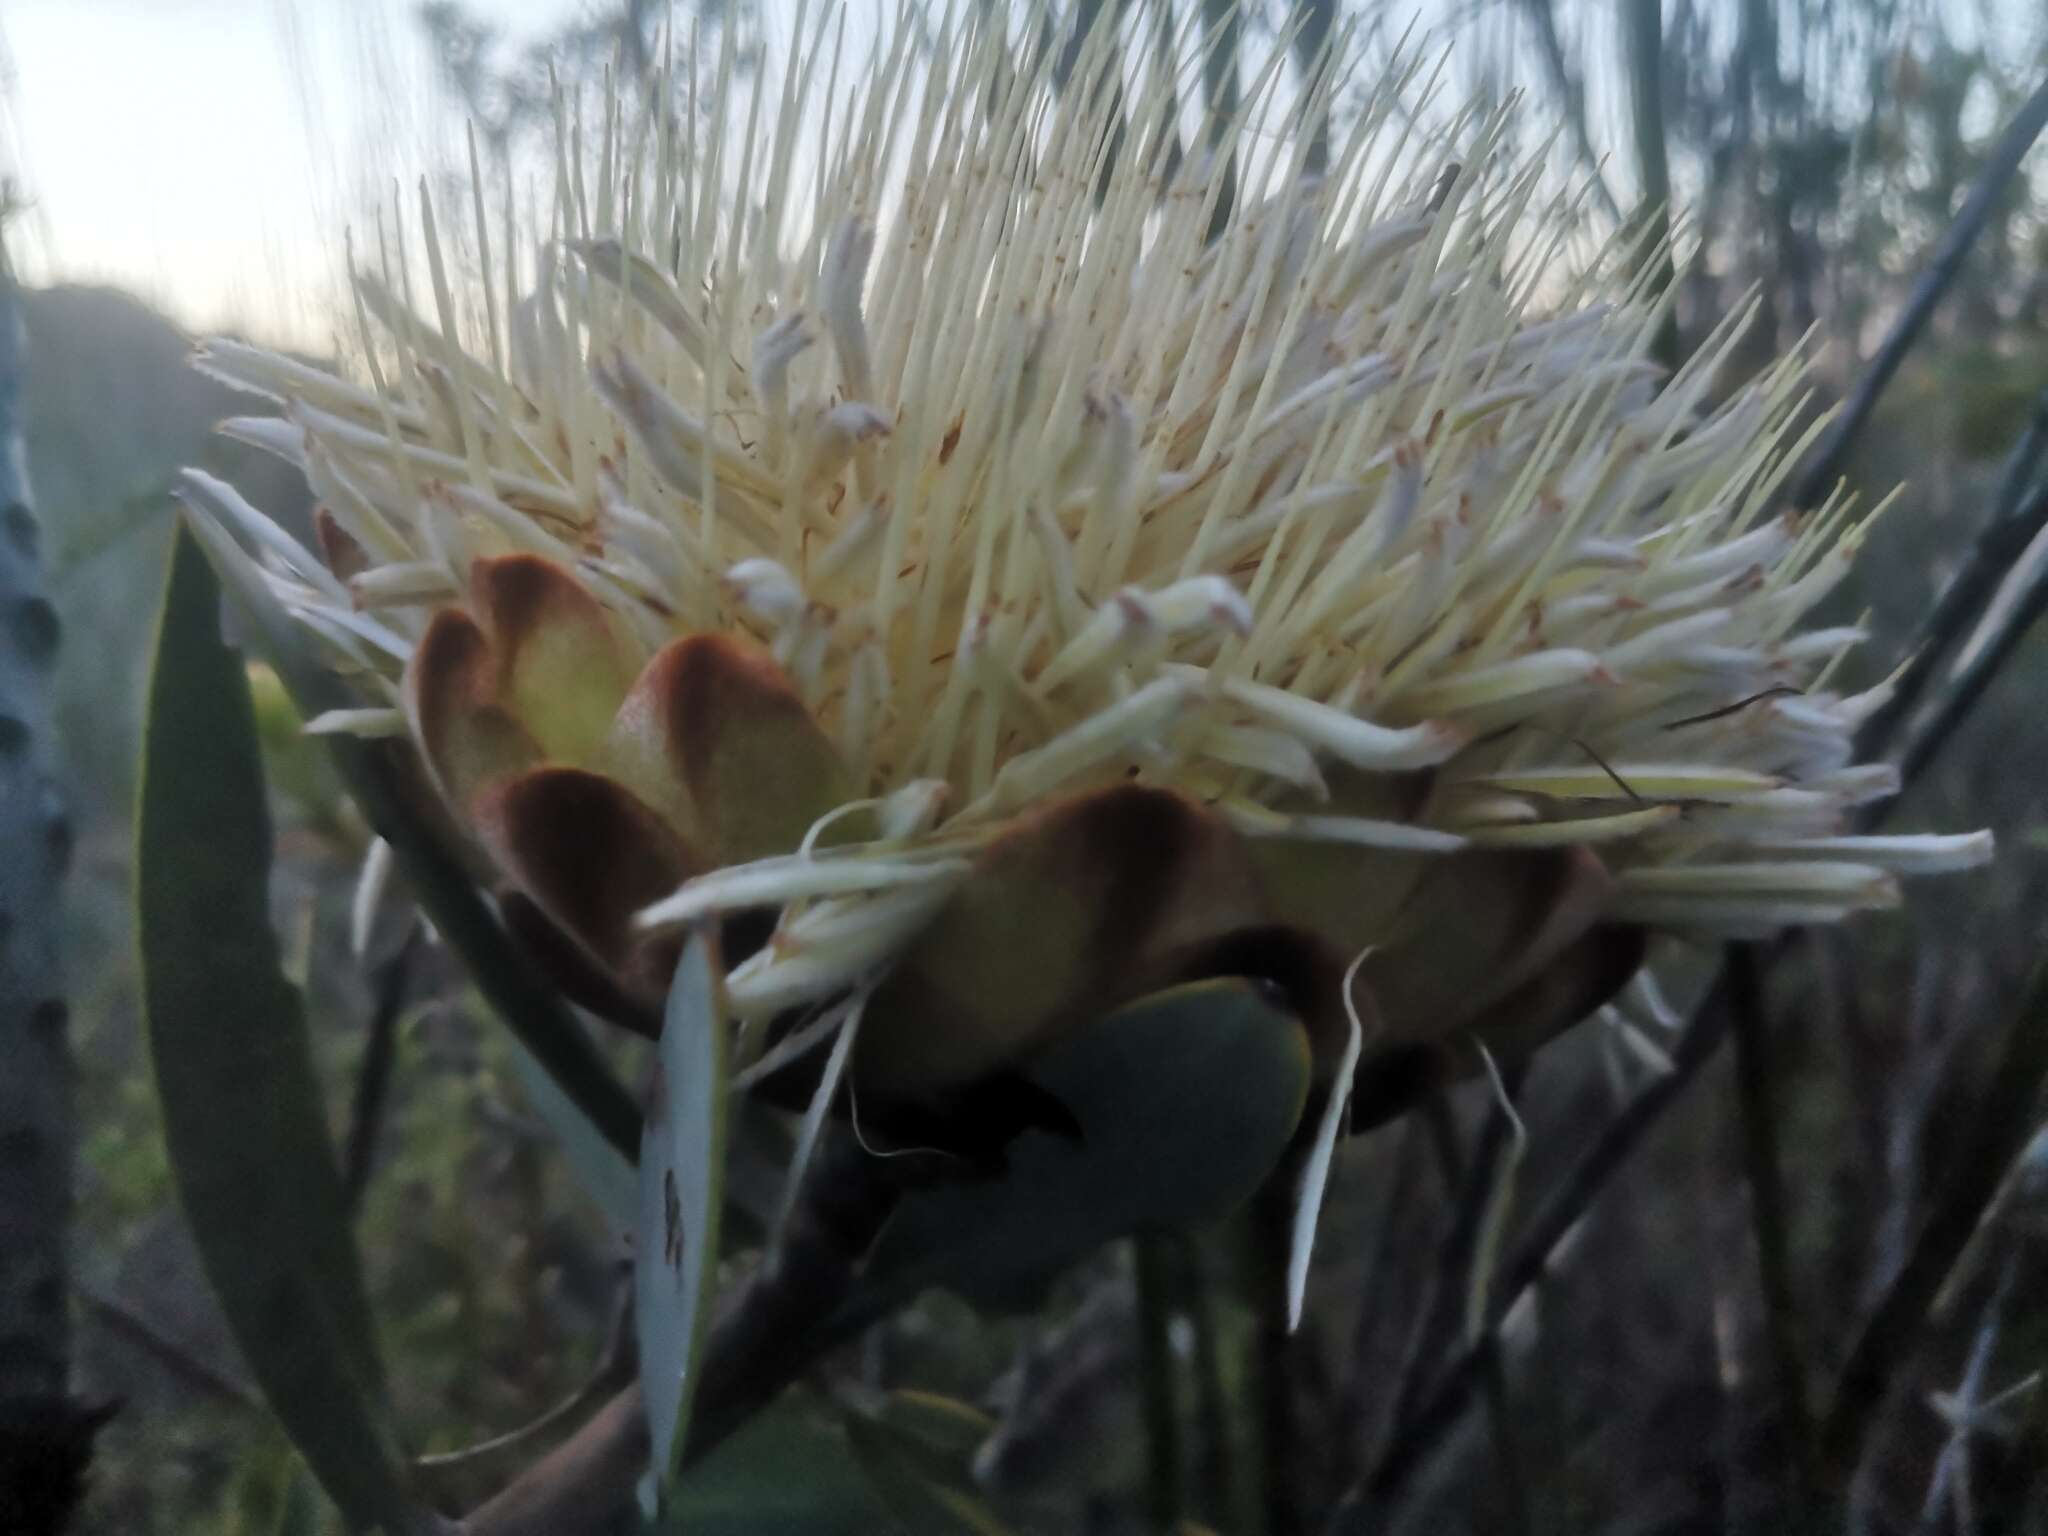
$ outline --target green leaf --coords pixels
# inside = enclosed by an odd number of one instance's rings
[[[850,1412],[844,1421],[848,1444],[887,1505],[918,1536],[1011,1536],[1009,1529],[988,1507],[964,1471],[884,1423]]]
[[[433,1530],[437,1522],[408,1495],[395,1448],[358,1256],[351,1235],[298,994],[283,978],[266,896],[272,843],[246,669],[220,637],[218,587],[197,544],[182,530],[174,548],[150,689],[138,823],[137,894],[144,1010],[173,1174],[210,1281],[262,1392],[325,1489],[351,1520],[395,1533]]]
[[[891,1536],[900,1529],[850,1450],[843,1426],[808,1394],[799,1389],[786,1394],[693,1466],[675,1489],[667,1515],[649,1529],[692,1536]]]
[[[1248,982],[1220,979],[1190,984],[1152,995],[1066,1037],[1032,1065],[1029,1076],[1064,1103],[1080,1125],[1080,1139],[1028,1130],[1008,1150],[1008,1170],[998,1181],[948,1184],[908,1196],[879,1237],[853,1308],[873,1308],[877,1295],[903,1299],[932,1284],[944,1285],[986,1310],[1035,1309],[1059,1273],[1103,1244],[1140,1228],[1181,1226],[1215,1220],[1240,1205],[1276,1165],[1300,1118],[1311,1078],[1310,1048],[1301,1024]]]
[[[714,939],[699,932],[688,940],[670,987],[641,1149],[638,1216],[635,1231],[635,1309],[640,1369],[647,1405],[654,1467],[665,1505],[679,1472],[718,1263],[727,1116],[728,1029]]]

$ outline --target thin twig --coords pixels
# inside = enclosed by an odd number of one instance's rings
[[[1535,1525],[1526,1466],[1513,1421],[1513,1410],[1497,1337],[1490,1332],[1477,1343],[1483,1396],[1498,1469],[1509,1513],[1506,1529],[1515,1536],[1533,1536]]]
[[[1065,1458],[1088,1454],[1083,1444],[1093,1434],[1087,1407],[1130,1382],[1136,1357],[1133,1296],[1120,1284],[1096,1283],[1058,1326],[1032,1326],[1018,1345],[1015,1362],[994,1391],[1003,1406],[996,1428],[974,1455],[974,1472],[985,1488],[1002,1491],[1029,1484]]]
[[[1178,1288],[1181,1306],[1193,1329],[1192,1365],[1195,1382],[1195,1416],[1198,1429],[1197,1480],[1202,1517],[1211,1525],[1220,1526],[1232,1518],[1236,1510],[1233,1450],[1230,1429],[1230,1402],[1219,1336],[1218,1307],[1198,1240],[1183,1233],[1177,1240]]]
[[[1968,1467],[1976,1425],[1972,1420],[1984,1398],[1984,1387],[2019,1268],[2018,1255],[2009,1253],[1987,1305],[1954,1397],[1958,1411],[1952,1424],[1951,1438],[1938,1456],[1917,1528],[1921,1536],[1939,1536],[1952,1503],[1957,1507],[1959,1527],[1968,1529],[1961,1507],[1962,1491],[1969,1485]]]
[[[1386,1401],[1377,1347],[1386,1299],[1398,1267],[1394,1244],[1405,1229],[1423,1183],[1419,1167],[1423,1139],[1415,1118],[1405,1118],[1391,1172],[1385,1184],[1388,1196],[1366,1262],[1345,1378],[1339,1400],[1334,1438],[1337,1485],[1348,1486],[1362,1470],[1360,1461],[1378,1431],[1374,1411]]]
[[[640,1386],[637,1381],[611,1398],[581,1430],[468,1516],[459,1526],[463,1536],[595,1536],[617,1529],[620,1514],[631,1505],[636,1484],[648,1465],[650,1443]]]
[[[1858,1463],[1869,1427],[1896,1377],[1919,1345],[1928,1311],[2011,1165],[2027,1147],[2040,1086],[2048,1074],[2048,965],[2037,973],[2012,1027],[1984,1098],[1973,1113],[1967,1140],[1906,1263],[1861,1332],[1843,1370],[1820,1437],[1823,1472],[1837,1484],[1845,1483]]]
[[[1726,957],[1745,1171],[1749,1187],[1767,1334],[1779,1396],[1780,1415],[1799,1502],[1807,1509],[1809,1524],[1817,1513],[1815,1443],[1791,1275],[1790,1244],[1775,1111],[1772,1101],[1773,1071],[1758,946],[1737,942],[1727,947]]]
[[[1171,1332],[1171,1313],[1165,1245],[1167,1239],[1156,1233],[1143,1233],[1132,1239],[1136,1309],[1140,1395],[1146,1434],[1148,1509],[1157,1530],[1170,1533],[1181,1517],[1181,1442]]]
[[[511,1430],[455,1451],[417,1456],[412,1463],[417,1471],[435,1475],[467,1470],[532,1447],[630,1385],[635,1375],[635,1340],[630,1288],[622,1286],[614,1309],[606,1345],[590,1375],[574,1391],[535,1418]]]
[[[412,963],[423,929],[415,916],[395,952],[380,966],[375,983],[376,996],[367,1028],[365,1046],[351,1103],[349,1131],[345,1147],[343,1174],[345,1210],[358,1212],[369,1182],[396,1059],[398,1023],[408,993]]]
[[[1947,230],[1879,350],[1815,452],[1812,462],[1795,480],[1791,498],[1794,507],[1808,508],[1819,504],[1833,488],[1856,441],[1885,390],[1938,303],[1958,275],[1967,256],[2037,137],[2048,127],[2048,82],[2044,82],[2015,115],[1994,147],[1965,204]]]
[[[1961,643],[2017,560],[2048,521],[2048,500],[2025,496],[2044,448],[2048,448],[2048,392],[2044,392],[2022,437],[2009,456],[1990,514],[1955,578],[1945,588],[1908,649],[1908,660],[1895,682],[1891,698],[1865,721],[1856,741],[1857,760],[1875,760],[1885,755],[1939,667],[1956,645]]]
[[[1671,1105],[1678,1100],[1724,1039],[1729,1026],[1725,972],[1710,987],[1672,1054],[1673,1071],[1648,1082],[1602,1131],[1534,1211],[1509,1261],[1504,1265],[1488,1311],[1487,1337],[1492,1335],[1518,1299],[1547,1269],[1553,1253]],[[1483,1355],[1476,1347],[1463,1353],[1412,1415],[1403,1422],[1367,1480],[1346,1495],[1339,1508],[1385,1508],[1434,1454],[1447,1433],[1457,1425],[1479,1384]]]
[[[1460,1341],[1460,1328],[1483,1221],[1510,1144],[1512,1130],[1507,1115],[1496,1109],[1485,1121],[1478,1147],[1469,1158],[1454,1154],[1455,1143],[1437,1142],[1445,1183],[1458,1185],[1452,1220],[1440,1246],[1434,1277],[1424,1303],[1425,1318],[1419,1341],[1395,1390],[1393,1424],[1402,1424],[1419,1393]],[[1519,1098],[1525,1063],[1506,1068],[1508,1099]]]
[[[269,1412],[254,1390],[184,1344],[165,1329],[115,1295],[81,1279],[74,1288],[87,1309],[114,1331],[142,1346],[182,1378],[211,1397],[259,1415]]]
[[[1980,637],[1961,671],[1951,678],[1927,723],[1908,740],[1899,765],[1903,784],[1919,778],[1956,734],[1958,728],[2002,670],[2006,661],[2048,606],[2048,564],[2034,571],[2029,583],[2002,612],[1991,632]],[[2038,486],[2017,516],[2038,525],[2048,525],[2048,482]]]
[[[1300,1536],[1309,1529],[1301,1480],[1303,1426],[1296,1406],[1295,1343],[1288,1326],[1287,1260],[1301,1163],[1298,1154],[1284,1158],[1254,1200],[1249,1220],[1250,1255],[1255,1290],[1253,1356],[1254,1391],[1260,1429],[1261,1493],[1266,1536]]]

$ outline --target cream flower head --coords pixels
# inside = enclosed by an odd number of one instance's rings
[[[1659,313],[1627,248],[1565,274],[1566,206],[1500,148],[1506,113],[1417,127],[1415,68],[1363,82],[1342,45],[1311,90],[1292,88],[1281,48],[1197,153],[1177,154],[1191,37],[1134,66],[1105,25],[1068,61],[1018,47],[976,7],[922,51],[902,29],[855,67],[828,15],[776,76],[718,64],[657,95],[686,109],[562,130],[538,256],[521,264],[478,179],[464,275],[422,186],[421,225],[434,318],[415,312],[403,270],[358,275],[363,371],[343,377],[228,341],[208,344],[201,365],[283,407],[224,429],[302,464],[320,502],[315,555],[213,480],[191,473],[183,495],[218,562],[296,614],[361,686],[365,707],[323,726],[409,735],[516,922],[586,1002],[643,1023],[687,925],[725,920],[732,1010],[806,1038],[860,1006],[859,1081],[884,1099],[934,1096],[1131,996],[1194,974],[1260,974],[1288,988],[1326,1074],[1361,1019],[1370,1071],[1471,1036],[1516,1052],[1596,1008],[1639,965],[1646,930],[1749,935],[1896,902],[1893,872],[1978,862],[1989,839],[1844,837],[1843,813],[1896,787],[1891,769],[1852,762],[1852,733],[1880,699],[1828,687],[1857,630],[1798,626],[1847,571],[1863,532],[1844,501],[1780,511],[1776,494],[1803,447],[1797,358],[1723,394],[1719,374],[1746,317],[1733,314],[1670,379],[1646,358]],[[1311,175],[1306,131],[1343,102],[1326,172]]]

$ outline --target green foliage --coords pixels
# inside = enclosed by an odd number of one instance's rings
[[[911,1296],[927,1285],[943,1284],[987,1310],[1037,1308],[1060,1273],[1110,1240],[1142,1227],[1184,1225],[1216,1220],[1238,1207],[1275,1167],[1299,1120],[1309,1085],[1309,1045],[1300,1023],[1241,980],[1193,983],[1154,995],[1066,1038],[1033,1067],[1033,1078],[1073,1113],[1079,1137],[1029,1131],[1009,1148],[1006,1173],[996,1183],[957,1182],[910,1196],[879,1238],[864,1284],[883,1295]]]
[[[652,1529],[661,1536],[875,1536],[900,1529],[868,1480],[848,1444],[843,1420],[801,1391],[761,1414],[689,1472],[675,1491],[670,1518]]]
[[[264,1394],[337,1502],[356,1519],[401,1533],[424,1526],[399,1471],[360,1265],[344,1210],[299,998],[282,977],[267,908],[271,841],[248,677],[219,634],[219,589],[197,544],[183,535],[176,541],[152,680],[138,827],[137,900],[146,1017],[173,1172],[211,1283]]]
[[[641,1148],[634,1284],[640,1367],[662,1500],[665,1506],[679,1472],[717,1276],[727,1134],[729,1022],[725,1011],[715,942],[700,933],[691,937],[678,964],[668,997],[654,1085]]]

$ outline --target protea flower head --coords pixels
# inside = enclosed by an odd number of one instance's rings
[[[1844,812],[1895,788],[1891,769],[1852,762],[1851,734],[1879,700],[1828,686],[1857,630],[1799,625],[1848,569],[1863,532],[1844,501],[1780,511],[1778,489],[1802,447],[1798,359],[1723,395],[1716,380],[1743,321],[1735,314],[1669,379],[1646,358],[1658,314],[1626,248],[1564,273],[1565,205],[1500,148],[1506,115],[1452,114],[1434,137],[1400,113],[1413,70],[1361,85],[1348,54],[1300,91],[1277,54],[1238,109],[1180,154],[1179,45],[1135,67],[1105,25],[1072,58],[1013,46],[983,7],[920,52],[906,31],[856,71],[827,23],[777,77],[710,67],[676,90],[689,112],[567,131],[535,260],[510,260],[513,222],[420,207],[432,314],[414,309],[404,268],[357,276],[363,371],[344,376],[222,341],[202,365],[283,407],[224,429],[300,463],[319,499],[317,553],[199,474],[183,490],[217,559],[291,610],[361,687],[364,708],[323,726],[408,736],[509,912],[592,1004],[630,1022],[650,1018],[687,925],[724,920],[730,1007],[764,1039],[814,1040],[859,1009],[854,1083],[879,1101],[929,1102],[1137,995],[1194,975],[1256,974],[1287,989],[1325,1079],[1361,1053],[1362,1120],[1397,1108],[1414,1068],[1474,1037],[1512,1055],[1598,1008],[1638,967],[1648,932],[1752,935],[1896,902],[1895,872],[1977,862],[1989,839],[1845,837]],[[1356,101],[1318,175],[1306,123]]]

